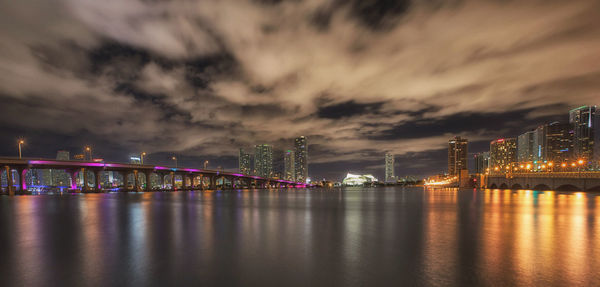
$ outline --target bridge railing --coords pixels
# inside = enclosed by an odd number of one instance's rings
[[[519,173],[497,174],[491,174],[487,177],[496,177],[513,178],[517,177],[522,178],[600,178],[600,171],[584,171],[580,172],[546,172],[524,173]]]

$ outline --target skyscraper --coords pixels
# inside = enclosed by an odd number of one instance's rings
[[[461,171],[468,169],[467,164],[467,150],[468,140],[460,137],[456,137],[450,140],[449,139],[448,152],[448,174],[451,176],[459,175]]]
[[[517,150],[518,154],[517,158],[519,162],[532,162],[534,157],[534,131],[528,131],[518,136],[517,141]]]
[[[302,136],[295,139],[295,145],[294,143],[295,151],[295,177],[296,181],[301,182],[306,182],[308,175],[308,152],[307,137]]]
[[[294,151],[290,150],[287,150],[284,155],[284,174],[283,178],[286,180],[295,181],[295,174],[296,176],[295,169],[295,155]]]
[[[57,153],[56,159],[59,160],[70,160],[70,152],[65,150],[59,150]]]
[[[385,156],[385,181],[388,182],[397,182],[396,178],[394,174],[394,164],[395,158],[394,160],[394,155],[390,153],[386,153]]]
[[[547,125],[546,142],[546,152],[547,160],[558,163],[559,162],[564,162],[572,158],[573,140],[573,134],[572,125],[565,123],[554,122]]]
[[[250,154],[245,152],[241,147],[239,150],[239,156],[238,160],[239,172],[243,174],[247,175],[251,174],[251,156]]]
[[[51,170],[52,183],[47,185],[62,186],[68,186],[70,182],[70,176],[66,171],[62,170]],[[57,153],[56,159],[59,160],[63,160],[67,161],[70,160],[70,152],[65,150],[58,150]]]
[[[547,125],[542,125],[538,127],[533,131],[533,160],[538,162],[542,162],[547,160],[546,149],[547,145],[546,141]]]
[[[515,138],[509,138],[505,139],[499,139],[495,140],[490,143],[490,171],[501,172],[505,172],[511,168],[513,163],[517,162],[517,147]]]
[[[483,152],[475,155],[475,172],[481,174],[483,174],[489,171],[490,156],[490,152]]]
[[[255,174],[261,177],[270,178],[273,173],[273,159],[272,154],[273,156],[272,146],[265,144],[260,145],[256,145],[255,147],[254,166]]]
[[[569,121],[572,125],[574,130],[573,137],[573,152],[575,157],[587,160],[594,160],[594,146],[596,123],[597,125],[596,116],[596,106],[583,106],[569,111]]]

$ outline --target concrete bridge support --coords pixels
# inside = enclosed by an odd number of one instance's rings
[[[13,185],[12,168],[11,170],[10,166],[5,166],[4,168],[6,172],[7,184],[7,191],[10,196],[14,196],[15,195],[15,191]]]
[[[151,171],[147,171],[145,172],[144,172],[146,180],[146,182],[145,191],[148,192],[152,191],[152,187],[151,178],[152,173]]]
[[[95,190],[98,192],[102,191],[101,176],[101,170],[94,170],[95,184]]]
[[[27,191],[26,174],[28,170],[27,169],[19,168],[17,171],[19,178],[19,185],[20,191],[22,194],[26,192]]]

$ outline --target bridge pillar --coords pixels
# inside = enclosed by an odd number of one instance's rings
[[[24,168],[20,168],[18,169],[17,169],[19,176],[19,186],[21,193],[23,193],[27,190],[26,175],[26,174],[28,170]]]
[[[216,176],[211,176],[209,177],[210,179],[210,189],[216,189],[216,184],[217,186],[216,180],[217,180]]]
[[[128,189],[129,182],[128,177],[128,172],[124,171],[121,171],[120,173],[123,179],[123,188],[126,192]]]
[[[101,170],[94,170],[95,184],[95,189],[98,193],[99,192],[102,190],[101,177]]]
[[[158,177],[158,179],[159,189],[162,190],[164,189],[164,178],[165,174],[161,172],[156,172],[156,173]]]
[[[76,170],[69,170],[68,172],[70,176],[70,184],[71,190],[76,190],[77,188],[77,176],[78,174]]]
[[[188,175],[184,173],[180,176],[182,176],[182,190],[183,190],[187,189],[188,185],[187,184]]]
[[[140,191],[140,187],[138,174],[138,170],[133,170],[134,178],[134,189],[136,192]]]
[[[176,190],[175,183],[175,173],[173,172],[171,172],[171,190]]]
[[[81,172],[83,173],[83,179],[82,192],[84,192],[88,190],[88,177],[87,170],[85,168],[81,168]]]
[[[14,196],[15,194],[13,183],[12,171],[10,167],[10,166],[6,165],[4,168],[6,172],[7,184],[7,191],[10,196]]]
[[[146,182],[145,191],[149,192],[152,191],[151,176],[152,172],[150,171],[145,171],[144,173],[146,178]]]

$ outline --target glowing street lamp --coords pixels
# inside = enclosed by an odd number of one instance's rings
[[[177,168],[177,159],[174,155],[172,158],[172,159],[175,163],[175,168]]]
[[[208,166],[209,162],[208,160],[205,160],[204,165],[204,169],[206,170]]]
[[[20,139],[18,141],[18,145],[19,159],[23,158],[22,157],[22,148],[21,146],[25,143],[24,140]]]
[[[579,165],[583,165],[584,164],[584,160],[580,159],[579,158],[578,163]]]
[[[143,165],[144,159],[145,154],[146,156],[146,152],[142,152],[140,157],[140,161],[141,165]]]
[[[90,161],[92,161],[92,150],[90,146],[85,146],[84,151],[85,149],[85,153],[89,153]]]

